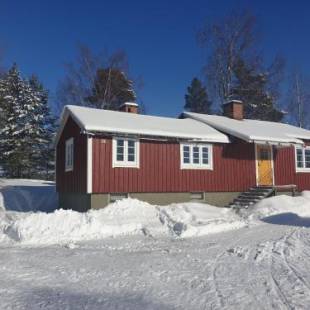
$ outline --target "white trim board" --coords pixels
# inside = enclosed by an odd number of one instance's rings
[[[93,165],[93,138],[89,136],[87,136],[87,193],[92,193],[92,189]]]

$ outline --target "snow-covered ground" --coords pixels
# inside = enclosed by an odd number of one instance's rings
[[[11,211],[21,211],[25,212],[30,211],[39,211],[50,212],[54,210],[57,205],[57,197],[54,184],[53,182],[34,180],[29,180],[2,179],[0,177],[0,211],[5,209]]]
[[[300,197],[279,196],[267,199],[251,209],[236,214],[231,210],[193,203],[171,205],[164,207],[154,206],[135,200],[123,200],[98,211],[92,211],[83,214],[71,211],[58,210],[50,213],[36,212],[17,212],[12,203],[17,200],[7,198],[19,194],[19,181],[0,181],[0,230],[0,309],[193,309],[310,309],[310,195],[306,192]],[[43,210],[53,199],[53,186],[24,180],[20,190],[33,193],[26,196],[30,199],[18,200],[18,210],[31,210],[31,199],[35,205],[32,211]],[[37,203],[36,196],[41,195],[46,189],[46,202]],[[44,186],[38,192],[35,187]],[[35,188],[25,190],[28,185]],[[9,182],[13,187],[6,187]],[[46,210],[51,211],[52,205]]]

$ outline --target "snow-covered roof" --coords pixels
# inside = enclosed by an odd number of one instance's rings
[[[124,102],[126,103],[122,104],[122,106],[134,106],[138,107],[138,104],[133,102]]]
[[[184,117],[200,121],[215,128],[216,129],[222,132],[239,138],[248,142],[276,143],[291,144],[303,144],[303,140],[310,140],[310,131],[305,129],[282,123],[245,119],[240,121],[223,116],[211,115],[188,112],[183,112]]]
[[[129,134],[145,136],[162,137],[170,137],[193,140],[223,143],[229,143],[229,139],[226,135],[207,125],[192,119],[182,119],[144,115],[132,113],[120,112],[69,105],[64,108],[62,116],[61,125],[56,142],[57,142],[65,122],[69,115],[73,118],[83,131],[90,132],[102,132],[122,134]]]

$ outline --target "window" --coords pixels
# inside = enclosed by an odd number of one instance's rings
[[[74,140],[75,139],[71,138],[67,140],[66,139],[65,150],[65,171],[73,171],[74,159]]]
[[[262,160],[270,160],[270,149],[268,148],[269,149],[264,148],[260,148],[260,152],[259,159]]]
[[[185,143],[187,144],[181,144],[181,169],[213,169],[212,156],[212,145],[200,144],[189,144]]]
[[[112,166],[115,167],[127,167],[138,168],[139,166],[139,142],[136,140],[132,139],[118,138],[114,138],[113,141],[113,161]]]
[[[114,194],[110,194],[110,197],[109,202],[112,203],[123,199],[127,199],[128,198],[128,194],[126,193],[112,193]]]
[[[299,172],[310,172],[310,147],[296,147],[296,153],[295,157],[296,161],[296,171]]]
[[[190,199],[193,200],[204,200],[204,193],[202,192],[193,192],[191,193],[190,194]]]

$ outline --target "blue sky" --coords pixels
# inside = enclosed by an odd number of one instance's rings
[[[9,66],[12,62],[17,62],[24,75],[36,73],[50,91],[54,93],[58,82],[64,75],[63,64],[75,59],[77,42],[82,42],[88,45],[95,51],[107,48],[112,51],[119,48],[125,49],[129,57],[130,69],[133,75],[141,75],[145,81],[141,96],[147,107],[148,114],[175,116],[182,110],[186,88],[194,76],[201,76],[201,69],[204,60],[203,55],[196,42],[195,33],[206,20],[214,19],[234,9],[250,8],[258,17],[262,27],[262,48],[268,60],[278,52],[287,58],[289,67],[298,65],[306,72],[310,72],[310,21],[308,17],[310,12],[310,1],[266,1],[262,0],[244,1],[200,1],[160,1],[104,1],[100,0],[76,1],[14,1],[2,0],[0,15],[0,44],[5,50],[5,65]]]

